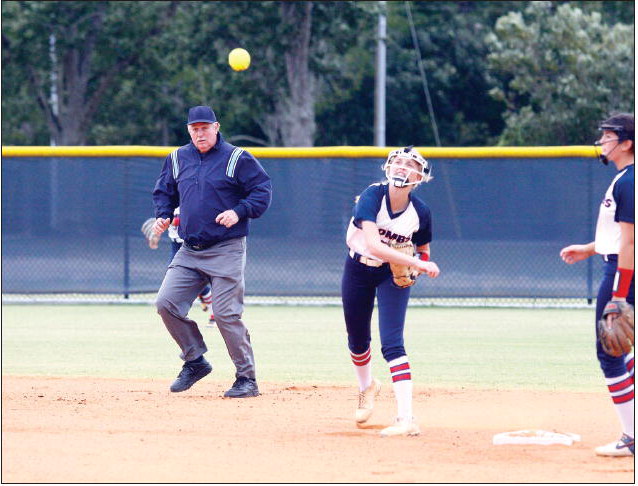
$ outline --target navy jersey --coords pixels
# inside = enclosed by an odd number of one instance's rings
[[[369,252],[361,226],[361,222],[365,220],[375,222],[379,230],[381,241],[388,245],[392,240],[399,243],[412,241],[417,247],[428,243],[432,240],[432,221],[430,209],[423,201],[412,193],[410,193],[408,207],[400,213],[393,213],[390,204],[388,192],[389,188],[387,183],[376,183],[371,185],[362,192],[353,210],[353,216],[350,221],[347,232],[346,241],[349,248],[362,255],[374,259],[378,259]]]
[[[634,223],[635,196],[634,191],[634,166],[633,164],[620,171],[612,181],[601,203],[596,229],[595,248],[596,253],[605,255],[619,253],[621,232],[619,222]]]

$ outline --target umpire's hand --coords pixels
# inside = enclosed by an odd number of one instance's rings
[[[157,235],[160,235],[168,228],[170,224],[170,218],[157,218],[154,224],[152,229],[153,233]]]
[[[237,214],[234,210],[230,209],[223,212],[218,215],[215,220],[219,224],[224,226],[227,228],[231,227],[239,221],[239,218]]]

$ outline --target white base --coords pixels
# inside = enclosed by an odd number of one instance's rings
[[[521,444],[548,445],[556,444],[571,445],[576,441],[580,441],[580,435],[572,433],[562,433],[539,430],[522,430],[518,431],[500,433],[493,436],[493,445]]]

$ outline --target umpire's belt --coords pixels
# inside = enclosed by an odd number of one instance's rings
[[[350,250],[349,254],[351,258],[365,265],[372,267],[378,267],[383,266],[384,262],[369,258],[361,255],[355,252],[353,251],[355,250]]]
[[[189,249],[193,250],[194,251],[200,251],[205,250],[213,246],[214,244],[215,243],[206,244],[192,245],[185,242],[182,244],[184,245]]]
[[[616,262],[618,259],[618,254],[608,254],[606,255],[602,255],[603,260],[606,262]]]

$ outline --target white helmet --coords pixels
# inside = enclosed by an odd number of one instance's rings
[[[423,182],[428,182],[432,179],[431,172],[431,168],[429,162],[425,159],[411,145],[407,147],[390,152],[386,161],[382,168],[385,171],[386,179],[396,187],[404,187],[412,185],[417,186]],[[417,162],[420,166],[420,170],[416,170],[411,168],[406,167],[407,172],[405,176],[395,175],[391,175],[391,167],[394,161],[398,157],[402,158],[406,157]],[[412,182],[408,182],[409,177],[412,172],[416,172],[421,176],[420,180]]]

